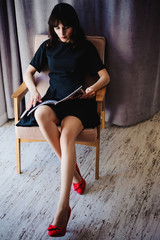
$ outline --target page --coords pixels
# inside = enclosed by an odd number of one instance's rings
[[[28,112],[27,116],[28,116],[40,106],[47,104],[54,104],[55,105],[59,102],[55,100],[47,100],[34,107]]]
[[[59,100],[56,104],[61,102],[64,101],[71,99],[74,99],[79,97],[83,95],[84,93],[83,88],[82,90],[82,86],[81,86],[78,88],[73,92],[61,100]]]

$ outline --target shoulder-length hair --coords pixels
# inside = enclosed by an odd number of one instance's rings
[[[78,43],[85,39],[85,36],[80,24],[77,14],[74,8],[70,5],[66,3],[58,3],[53,9],[50,16],[48,21],[49,27],[49,31],[50,45],[53,46],[54,46],[55,41],[57,41],[58,37],[54,30],[54,27],[57,27],[59,23],[61,23],[65,26],[68,26],[73,28],[73,30],[70,41],[74,46],[78,45]]]

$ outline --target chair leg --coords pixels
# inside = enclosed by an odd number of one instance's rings
[[[96,157],[95,170],[95,179],[98,180],[99,178],[99,160],[100,146],[99,142],[98,140],[96,147]]]
[[[16,137],[16,156],[17,170],[17,174],[20,174],[21,172],[21,166],[20,151],[20,139],[17,139]]]
[[[102,104],[101,119],[102,117],[102,129],[105,129],[105,98]]]
[[[102,120],[102,129],[105,129],[105,112],[103,111],[101,112]]]

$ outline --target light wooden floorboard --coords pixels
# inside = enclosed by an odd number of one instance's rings
[[[65,236],[58,239],[74,240],[160,240],[160,113],[157,113],[154,117],[149,120],[131,127],[119,127],[106,124],[106,129],[101,131],[100,170],[100,180],[94,180],[95,149],[91,147],[76,145],[77,159],[81,172],[87,182],[85,194],[81,196],[71,190],[70,205],[72,209],[71,216],[68,225],[68,230]],[[59,194],[60,186],[60,166],[59,161],[46,142],[36,143],[22,143],[22,174],[17,176],[16,171],[15,149],[14,128],[14,124],[12,120],[0,128],[0,240],[48,240],[47,229],[53,218]]]

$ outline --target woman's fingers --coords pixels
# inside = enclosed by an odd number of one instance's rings
[[[83,94],[81,98],[91,98],[95,96],[95,91],[91,88],[90,87],[86,89],[84,94]]]
[[[40,94],[39,93],[38,100],[37,101],[41,103],[42,102]]]
[[[33,102],[33,106],[34,108],[38,99],[34,98]]]
[[[39,103],[42,102],[41,99],[41,97],[39,93],[34,96],[31,96],[29,102],[28,107],[28,111],[32,106],[35,107],[38,100]]]
[[[28,110],[33,106],[34,106],[35,101],[34,100],[31,96],[29,102],[28,106]]]

